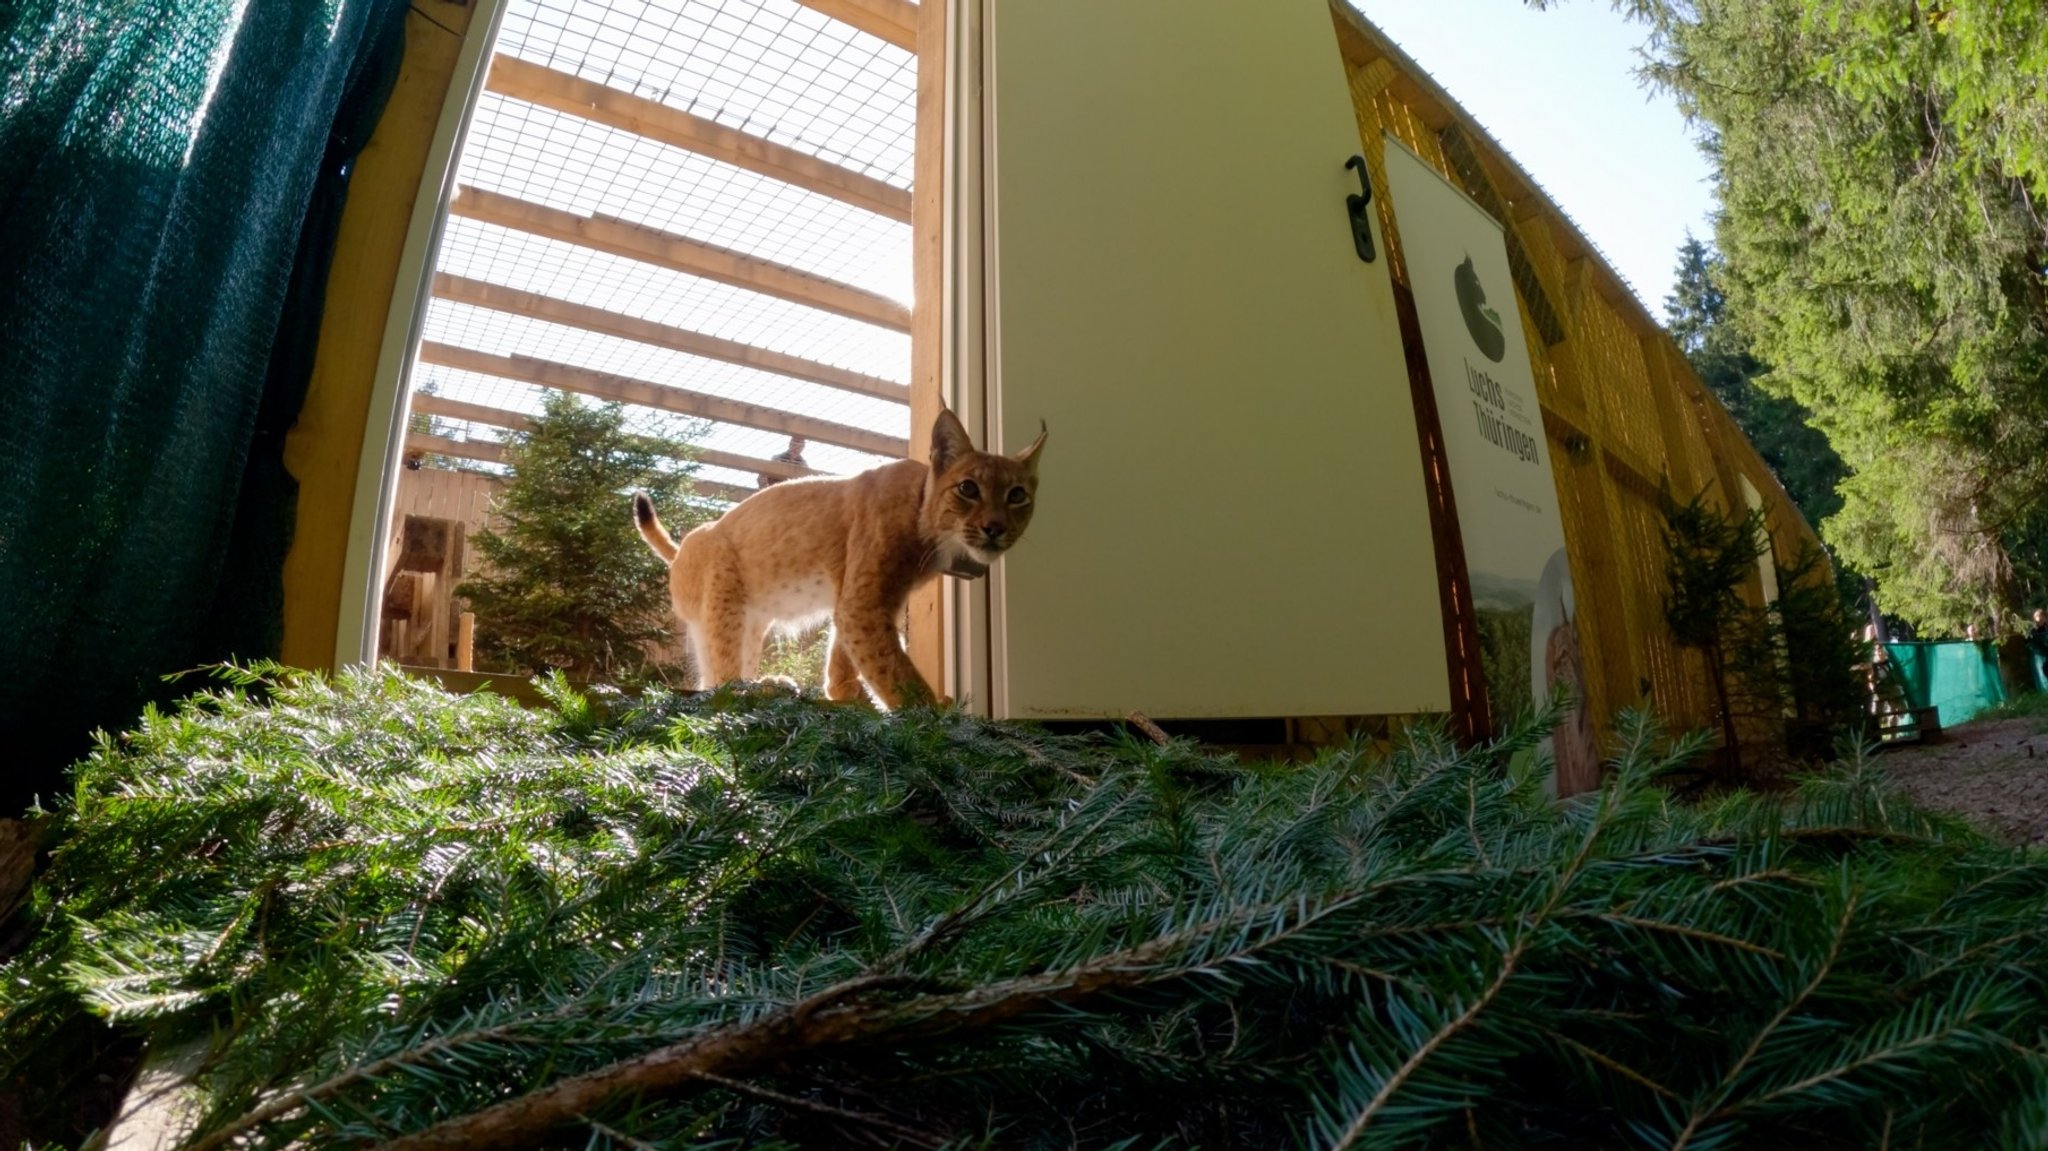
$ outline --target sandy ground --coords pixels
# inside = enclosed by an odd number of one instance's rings
[[[2016,844],[2048,845],[2048,719],[2022,718],[1964,724],[1945,731],[1936,742],[1890,748],[1881,753],[1878,761],[1907,792],[1924,805],[1963,816],[1992,835]]]

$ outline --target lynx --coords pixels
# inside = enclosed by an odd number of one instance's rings
[[[673,541],[644,492],[634,497],[635,521],[647,544],[668,563],[671,599],[693,647],[699,688],[756,676],[763,645],[772,628],[805,628],[829,614],[834,626],[826,668],[826,692],[835,701],[861,698],[862,682],[887,709],[936,698],[902,648],[899,623],[912,590],[944,573],[976,577],[1017,542],[1033,515],[1045,430],[1023,451],[1011,457],[976,450],[955,414],[942,409],[934,424],[929,464],[908,459],[845,478],[806,478],[773,485],[745,499],[718,519]]]

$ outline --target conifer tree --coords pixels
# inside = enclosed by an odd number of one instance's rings
[[[1851,471],[1839,489],[1844,505],[1822,528],[1835,553],[1878,581],[1886,611],[1938,634],[1990,617],[2004,630],[2044,588],[2042,544],[2048,533],[2048,323],[2048,117],[2042,116],[2039,77],[2048,57],[2048,8],[1991,0],[1919,4],[1880,0],[1732,0],[1708,5],[1665,0],[1614,0],[1651,29],[1646,77],[1670,90],[1702,131],[1718,175],[1717,247],[1726,261],[1721,284],[1768,372],[1761,386],[1807,407]]]
[[[1843,506],[1836,488],[1846,473],[1841,459],[1823,433],[1811,424],[1811,414],[1795,400],[1766,391],[1759,382],[1770,369],[1752,353],[1751,343],[1729,312],[1727,295],[1716,282],[1723,261],[1709,246],[1689,234],[1680,250],[1673,293],[1665,299],[1666,326],[1701,380],[1716,396],[1776,476],[1808,524],[1817,526]]]
[[[1745,694],[1741,683],[1731,683],[1731,673],[1750,635],[1759,629],[1758,613],[1742,598],[1741,589],[1763,552],[1760,511],[1750,510],[1738,519],[1709,504],[1703,492],[1680,504],[1667,489],[1660,491],[1666,559],[1665,620],[1678,644],[1701,652],[1716,702],[1723,740],[1721,751],[1725,772],[1738,776],[1743,766],[1735,696]]]
[[[631,492],[644,489],[654,498],[666,523],[679,531],[700,517],[686,502],[690,492],[687,467],[676,466],[688,449],[682,441],[628,434],[620,404],[590,405],[565,392],[549,391],[533,429],[516,433],[505,454],[511,472],[493,504],[495,525],[474,537],[486,569],[457,588],[476,614],[479,666],[525,674],[560,670],[578,679],[633,680],[651,673],[646,646],[670,633],[665,571],[636,532],[630,507]]]

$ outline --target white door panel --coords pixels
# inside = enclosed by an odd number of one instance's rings
[[[1036,518],[993,589],[995,710],[1010,716],[1258,716],[1404,713],[1448,707],[1443,635],[1414,416],[1385,261],[1362,263],[1351,246],[1344,199],[1359,183],[1343,162],[1361,149],[1326,0],[989,0],[993,438],[1013,451],[1050,423]]]

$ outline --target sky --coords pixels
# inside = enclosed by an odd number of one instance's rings
[[[1662,320],[1680,247],[1688,230],[1705,241],[1711,238],[1712,185],[1709,167],[1671,97],[1645,89],[1633,75],[1644,30],[1613,12],[1606,0],[1567,0],[1548,11],[1534,11],[1522,0],[1351,0],[1352,4],[1417,62],[1521,164],[1631,285],[1652,316]]]

